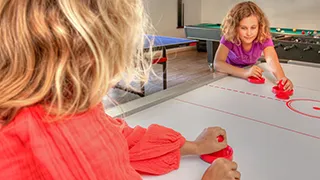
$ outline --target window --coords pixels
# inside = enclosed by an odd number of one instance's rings
[[[177,0],[178,2],[178,6],[176,7],[178,7],[177,11],[178,19],[177,24],[177,28],[184,28],[184,5],[183,0]]]

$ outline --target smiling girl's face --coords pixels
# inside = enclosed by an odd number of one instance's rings
[[[238,28],[238,35],[240,39],[243,44],[249,44],[253,42],[256,38],[258,34],[259,30],[259,24],[258,19],[256,16],[252,15],[250,16],[245,18],[241,20],[239,25]]]

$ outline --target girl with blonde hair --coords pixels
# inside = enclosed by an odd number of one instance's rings
[[[281,66],[276,52],[274,48],[270,30],[269,22],[263,11],[254,3],[250,1],[246,1],[237,4],[228,12],[223,21],[222,26],[222,37],[214,59],[214,66],[217,71],[224,72],[245,79],[252,76],[258,78],[262,77],[263,70],[259,66],[254,65],[263,53],[266,60],[272,71],[279,83],[281,81],[284,86],[284,90],[288,91],[293,88],[293,84],[285,75]],[[250,66],[252,68],[244,69],[245,66]]]
[[[134,78],[147,80],[151,65],[143,59],[143,49],[146,31],[148,26],[141,0],[1,0],[0,5],[0,116],[1,123],[0,136],[0,179],[25,179],[47,180],[52,179],[62,180],[85,179],[101,179],[130,180],[141,179],[141,174],[161,175],[178,169],[181,156],[208,154],[221,150],[227,146],[226,131],[219,127],[208,127],[193,141],[188,141],[179,133],[169,128],[154,124],[147,128],[137,127],[131,128],[121,119],[115,119],[105,114],[101,101],[111,87],[121,80],[126,80],[128,85]],[[214,177],[221,180],[227,177],[241,177],[235,162],[219,159],[209,167],[202,179],[210,179]],[[215,138],[220,135],[224,136],[224,141],[220,143]]]

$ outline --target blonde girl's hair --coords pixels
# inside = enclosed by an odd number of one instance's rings
[[[0,119],[4,124],[10,122],[15,116],[18,111],[25,107],[37,104],[43,105],[52,114],[58,117],[69,114],[85,111],[99,104],[110,88],[122,79],[128,84],[135,79],[146,82],[151,68],[151,63],[145,61],[143,50],[145,41],[149,39],[145,36],[149,24],[141,0],[17,0],[1,0],[0,6]]]
[[[240,23],[241,20],[252,15],[256,16],[258,18],[259,28],[258,37],[257,35],[256,41],[262,43],[267,39],[271,37],[270,30],[270,25],[268,20],[266,16],[260,7],[259,7],[254,3],[250,1],[245,1],[247,2],[242,2],[235,5],[227,14],[223,20],[221,28],[222,28],[222,35],[224,35],[225,39],[231,42],[238,44],[241,42],[237,34],[237,28],[239,27]]]

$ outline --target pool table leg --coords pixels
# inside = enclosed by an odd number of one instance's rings
[[[206,41],[207,54],[207,58],[208,64],[210,70],[213,71],[213,61],[214,57],[213,50],[213,41]]]

